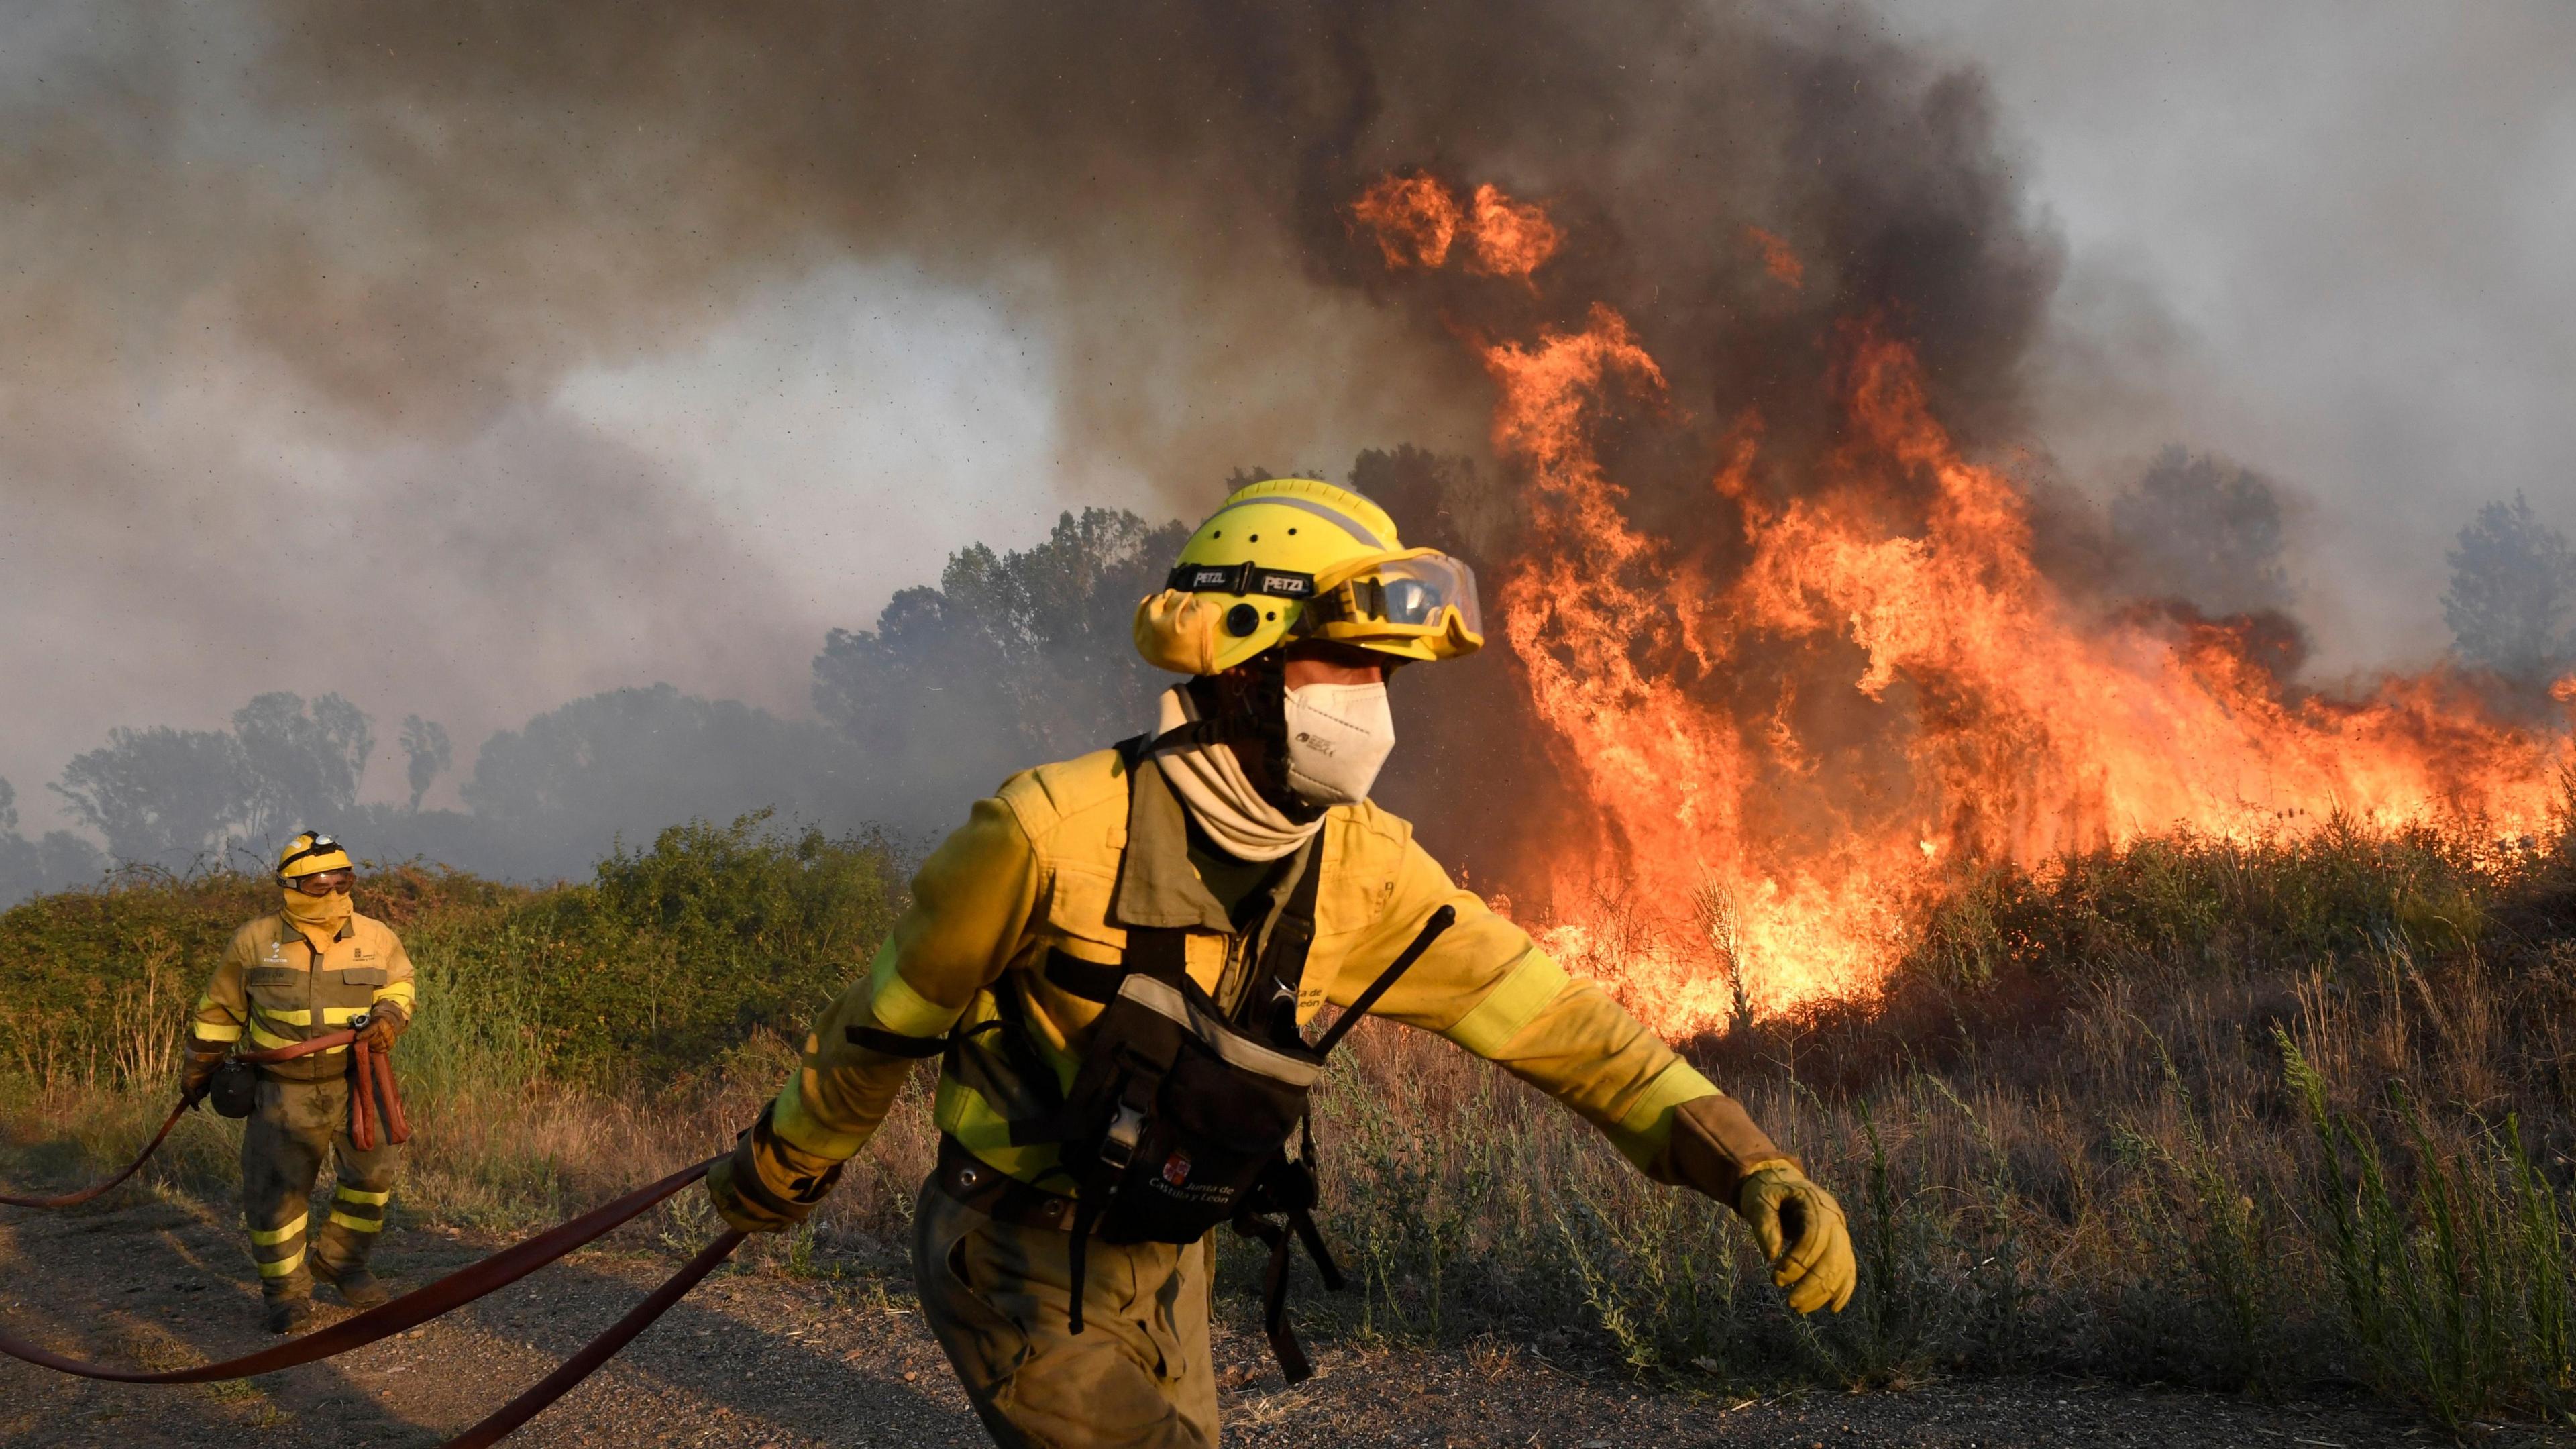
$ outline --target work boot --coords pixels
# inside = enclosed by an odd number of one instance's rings
[[[314,1276],[333,1285],[343,1301],[353,1308],[362,1310],[378,1306],[390,1300],[390,1292],[363,1263],[337,1267],[317,1256],[310,1264]]]
[[[309,1325],[314,1315],[314,1307],[308,1295],[269,1298],[267,1302],[266,1327],[271,1334],[286,1335],[298,1333]]]

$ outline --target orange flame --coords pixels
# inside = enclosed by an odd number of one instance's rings
[[[1729,433],[1712,489],[1742,516],[1750,560],[1733,579],[1709,580],[1631,520],[1593,438],[1625,415],[1665,408],[1663,373],[1623,316],[1596,302],[1581,330],[1482,345],[1494,389],[1493,448],[1528,481],[1532,536],[1499,589],[1501,626],[1527,671],[1535,713],[1554,732],[1601,833],[1557,858],[1558,923],[1542,939],[1665,1031],[1700,1030],[1741,1010],[1875,990],[1957,861],[2006,861],[2037,869],[2057,856],[2181,828],[2240,841],[2299,831],[2339,815],[2384,828],[2422,821],[2467,822],[2508,837],[2547,829],[2559,770],[2576,765],[2576,742],[2498,725],[2435,678],[2390,679],[2357,701],[2291,693],[2255,658],[2244,622],[2087,617],[2038,570],[2024,495],[2004,474],[1964,459],[1930,409],[1911,350],[1867,326],[1846,328],[1838,386],[1848,432],[1784,506],[1765,505],[1749,487],[1763,429],[1748,416]],[[1854,659],[1841,699],[1800,700],[1794,682],[1735,676],[1752,653],[1786,647],[1808,660]],[[1812,723],[1817,704],[1867,715],[1888,762]],[[1775,690],[1765,709],[1723,703],[1712,679]],[[1608,875],[1634,893],[1622,906],[1593,886]],[[1847,786],[1875,766],[1891,784],[1875,792]],[[1909,524],[1891,498],[1929,499]],[[2576,707],[2576,679],[2556,691]]]
[[[1563,238],[1539,206],[1515,202],[1488,183],[1473,192],[1471,213],[1474,232],[1474,254],[1470,270],[1487,275],[1525,279],[1556,252]]]
[[[1350,207],[1353,219],[1369,228],[1389,269],[1435,269],[1443,265],[1460,226],[1461,214],[1455,199],[1444,185],[1429,176],[1389,177],[1372,185]]]
[[[1463,235],[1470,244],[1466,269],[1476,274],[1525,280],[1558,251],[1563,236],[1540,206],[1515,201],[1490,183],[1477,187],[1464,210],[1452,192],[1434,177],[1385,177],[1367,189],[1350,207],[1351,221],[1369,230],[1388,268],[1435,270],[1445,265],[1452,247]]]
[[[1760,253],[1766,270],[1773,279],[1794,290],[1801,289],[1803,282],[1803,265],[1789,244],[1777,235],[1757,227],[1747,226],[1744,231]]]

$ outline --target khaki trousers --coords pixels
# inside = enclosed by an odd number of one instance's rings
[[[947,1196],[934,1181],[924,1184],[917,1205],[913,1250],[918,1292],[927,1318],[988,1432],[1002,1449],[1214,1449],[1218,1442],[1218,1410],[1209,1327],[1212,1244],[1089,1245],[1082,1335],[1069,1332],[1071,1295],[1066,1232],[998,1221]]]
[[[242,1206],[265,1297],[272,1300],[310,1295],[307,1236],[316,1236],[313,1252],[333,1271],[363,1266],[381,1232],[400,1167],[403,1148],[382,1142],[367,1152],[356,1151],[349,1139],[349,1087],[345,1077],[306,1082],[277,1080],[263,1074],[241,1145]],[[335,1160],[337,1182],[329,1212],[317,1235],[309,1234],[309,1200],[326,1154]]]

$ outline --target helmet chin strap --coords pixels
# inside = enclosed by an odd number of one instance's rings
[[[1275,649],[1254,657],[1230,672],[1250,688],[1232,686],[1221,676],[1200,676],[1185,684],[1200,719],[1159,736],[1150,747],[1156,751],[1177,746],[1246,744],[1246,772],[1261,797],[1291,820],[1301,824],[1321,817],[1325,808],[1307,802],[1290,788],[1286,774],[1286,743],[1284,659]]]

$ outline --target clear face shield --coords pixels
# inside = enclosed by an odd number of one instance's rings
[[[1473,571],[1465,563],[1435,550],[1421,549],[1374,560],[1338,576],[1317,579],[1316,596],[1305,607],[1308,637],[1408,654],[1426,660],[1447,659],[1482,647],[1483,626]]]

